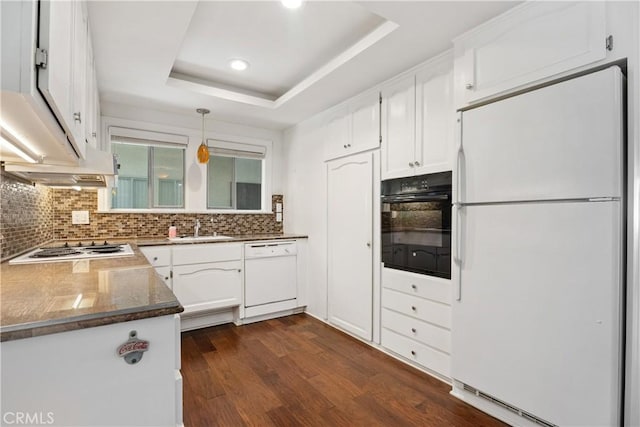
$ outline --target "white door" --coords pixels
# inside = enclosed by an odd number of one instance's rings
[[[622,101],[622,76],[618,67],[613,67],[467,111],[462,113],[462,140],[463,156],[459,159],[461,183],[459,190],[461,201],[469,203],[474,202],[574,199],[597,197],[620,197],[622,193]]]
[[[351,151],[356,152],[364,151],[370,149],[378,148],[380,144],[380,100],[378,91],[365,96],[357,100],[350,106],[351,115]]]
[[[381,118],[382,146],[381,150],[382,158],[382,178],[386,179],[409,175],[413,174],[416,160],[415,145],[415,79],[413,75],[396,82],[382,89],[382,111]]]
[[[416,142],[416,153],[415,168],[417,174],[435,173],[452,170],[455,147],[455,130],[456,116],[453,104],[453,72],[451,62],[446,62],[437,69],[428,69],[416,75],[416,101],[417,105]]]
[[[38,67],[38,87],[57,117],[62,119],[63,126],[67,126],[66,130],[70,132],[73,123],[72,74],[73,61],[72,52],[74,29],[74,10],[76,6],[72,1],[44,1],[40,3],[39,30],[39,47],[47,50],[47,62],[46,67]]]
[[[367,340],[372,340],[372,312],[373,296],[372,261],[372,227],[373,157],[371,153],[364,153],[333,161],[328,163],[328,307],[329,321],[351,333]]]
[[[620,380],[621,292],[622,273],[621,252],[621,203],[617,202],[556,202],[469,206],[463,207],[459,230],[463,243],[461,249],[462,267],[457,277],[461,279],[460,298],[452,303],[452,377],[556,425],[609,426],[618,425]]]

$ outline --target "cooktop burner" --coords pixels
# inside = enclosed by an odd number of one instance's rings
[[[66,243],[60,246],[40,248],[23,255],[10,260],[8,264],[14,264],[44,262],[72,261],[88,259],[97,259],[107,257],[132,256],[134,252],[129,244],[111,244],[106,241],[102,244],[96,244],[94,241],[88,244],[78,243]]]
[[[64,256],[80,254],[83,252],[70,248],[43,248],[29,256],[31,258],[44,258]]]

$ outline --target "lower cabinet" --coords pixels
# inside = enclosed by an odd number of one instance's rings
[[[173,290],[176,296],[185,309],[184,313],[188,314],[201,311],[217,309],[241,305],[241,300],[242,272],[240,260],[234,261],[196,264],[188,265],[178,265],[173,267]]]
[[[70,426],[182,426],[182,380],[180,372],[179,315],[163,316],[2,342],[1,377],[1,388],[11,392],[2,394],[2,425],[16,424]],[[149,342],[149,347],[136,364],[127,364],[124,358],[117,355],[118,347],[128,341],[131,331],[136,331],[138,338]]]
[[[385,348],[426,369],[445,378],[450,377],[451,331],[451,285],[449,280],[392,269],[383,268],[382,274],[381,321],[381,343]]]

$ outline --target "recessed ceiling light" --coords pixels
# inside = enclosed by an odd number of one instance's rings
[[[302,0],[281,0],[282,5],[287,8],[290,9],[295,9],[299,8],[302,4]]]
[[[246,61],[241,59],[232,59],[229,64],[231,68],[238,71],[242,71],[247,69],[249,65],[250,64]]]

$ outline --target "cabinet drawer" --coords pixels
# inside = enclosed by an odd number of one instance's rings
[[[382,327],[381,336],[381,341],[383,346],[391,351],[400,355],[407,359],[419,364],[444,376],[450,377],[450,355],[431,348],[423,344]]]
[[[451,307],[444,304],[439,303],[413,296],[404,294],[390,289],[383,289],[382,296],[382,307],[387,308],[405,315],[437,325],[449,329],[451,325]]]
[[[382,308],[382,327],[390,330],[428,345],[444,352],[450,353],[451,345],[451,332],[448,330],[417,319],[412,317],[403,315],[385,308]]]
[[[382,275],[382,287],[391,289],[411,295],[417,296],[438,302],[451,305],[451,280],[427,276],[393,269],[383,268]]]
[[[168,246],[151,246],[149,247],[139,247],[140,250],[145,256],[151,265],[155,267],[159,267],[170,266],[171,262],[171,248]]]
[[[226,244],[220,243],[213,244],[200,244],[178,245],[173,247],[173,264],[177,265],[196,264],[201,263],[241,260],[241,243]]]

